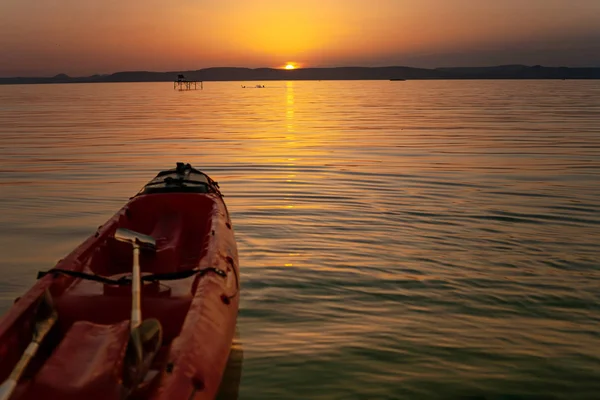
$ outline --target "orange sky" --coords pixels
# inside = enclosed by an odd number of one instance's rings
[[[305,66],[384,65],[436,66],[523,63],[553,65],[600,65],[600,0],[223,0],[1,0],[0,6],[0,76],[29,75],[52,75],[63,72],[74,76],[129,70],[182,70],[218,66],[276,67],[293,60]]]

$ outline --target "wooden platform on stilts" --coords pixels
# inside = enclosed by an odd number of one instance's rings
[[[184,91],[193,90],[197,90],[198,88],[203,91],[203,81],[193,81],[188,80],[182,75],[178,75],[178,77],[176,81],[174,81],[174,90]]]

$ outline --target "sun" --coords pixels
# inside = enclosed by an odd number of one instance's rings
[[[285,69],[287,70],[291,70],[296,69],[296,66],[290,63],[288,63],[287,65],[286,63]]]

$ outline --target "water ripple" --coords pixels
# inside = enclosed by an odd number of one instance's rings
[[[129,84],[0,86],[0,242],[3,279],[0,283],[0,310],[6,310],[32,283],[38,270],[48,268],[89,235],[160,169],[188,160],[219,181],[234,222],[242,266],[242,303],[231,363],[238,369],[237,379],[225,382],[223,392],[244,399],[429,399],[452,398],[487,399],[593,399],[600,393],[600,290],[600,134],[599,82],[528,81],[408,82],[398,85],[387,82],[271,82],[265,90],[241,91],[237,83],[206,83],[204,91],[179,93],[166,84]]]

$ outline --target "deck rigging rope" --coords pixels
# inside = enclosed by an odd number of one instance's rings
[[[131,285],[132,283],[131,277],[123,276],[117,279],[108,278],[104,276],[77,271],[56,268],[46,271],[42,271],[38,272],[37,280],[49,274],[58,275],[64,275],[76,278],[94,281],[110,285],[118,285],[122,286]],[[149,282],[175,280],[184,279],[198,274],[203,277],[207,272],[212,272],[226,279],[227,275],[226,272],[218,268],[208,267],[209,268],[187,270],[178,272],[146,275],[141,277],[141,282]]]

